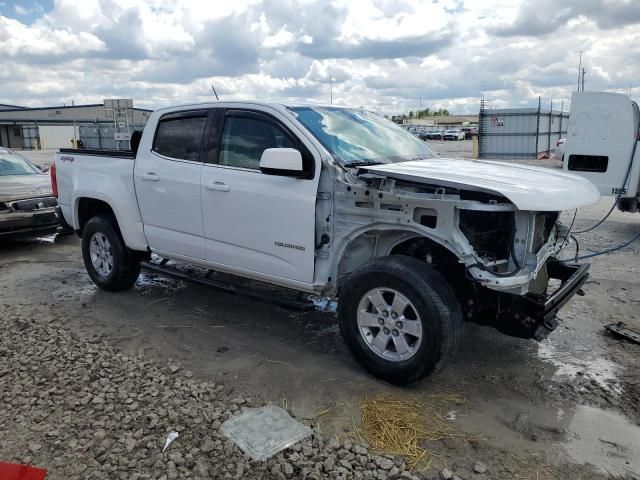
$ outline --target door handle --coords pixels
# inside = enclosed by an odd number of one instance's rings
[[[140,175],[142,176],[140,177],[145,180],[155,181],[159,181],[161,177],[153,172],[149,172],[145,174]]]
[[[223,182],[215,181],[217,182],[212,182],[208,184],[207,184],[206,188],[210,190],[220,191],[222,192],[226,192],[230,191],[230,187],[224,183]]]

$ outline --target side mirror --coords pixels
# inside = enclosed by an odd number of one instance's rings
[[[49,170],[49,165],[43,164],[39,165],[37,165],[37,169],[38,167],[43,173],[47,173]]]
[[[260,169],[263,173],[273,175],[300,177],[304,174],[303,169],[302,155],[298,150],[290,148],[270,148],[263,151],[260,161]]]

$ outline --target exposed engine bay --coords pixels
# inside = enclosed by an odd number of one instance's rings
[[[520,211],[505,197],[484,192],[443,187],[387,178],[374,174],[359,174],[357,183],[341,183],[335,188],[336,235],[347,235],[364,227],[371,228],[366,234],[352,239],[338,268],[338,278],[375,256],[401,254],[420,258],[441,272],[454,287],[467,318],[491,324],[505,333],[521,337],[542,339],[556,327],[548,325],[543,328],[528,304],[548,299],[550,272],[557,277],[558,266],[548,267],[567,239],[567,228],[558,223],[559,211],[538,212]]]

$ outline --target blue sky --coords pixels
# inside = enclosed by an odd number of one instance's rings
[[[0,15],[20,21],[23,23],[30,24],[43,15],[51,11],[54,6],[53,0],[41,0],[43,1],[29,0],[20,1],[12,0],[0,0]]]
[[[460,113],[477,113],[482,90],[492,107],[536,106],[538,95],[546,102],[568,102],[577,78],[578,54],[582,49],[588,89],[640,93],[640,10],[636,0],[304,0],[237,0],[231,1],[141,0],[0,0],[0,102],[33,106],[99,102],[108,97],[131,97],[137,106],[151,107],[210,100],[212,83],[222,98],[302,102],[327,102],[332,79],[334,101],[341,104],[363,106],[389,115],[423,106]]]

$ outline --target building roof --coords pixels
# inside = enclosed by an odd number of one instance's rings
[[[128,110],[128,119],[121,113],[118,118],[114,119],[113,112],[105,110],[104,104],[89,104],[87,105],[60,106],[29,108],[18,108],[0,109],[0,123],[27,124],[50,124],[109,123],[116,121],[128,121],[132,124],[144,124],[152,111],[147,109],[138,108],[134,107]]]
[[[466,122],[473,124],[479,122],[479,115],[449,115],[447,116],[431,116],[418,119],[419,118],[403,118],[402,120],[405,125],[423,126],[442,125],[461,125]]]
[[[2,113],[10,111],[19,111],[23,112],[26,110],[33,112],[44,110],[51,110],[74,109],[78,109],[82,108],[93,107],[104,108],[104,104],[87,104],[83,105],[62,106],[40,107],[26,107],[11,105],[5,105],[10,108],[2,109]],[[137,107],[134,107],[131,109],[146,112],[153,112],[149,109],[145,109]],[[2,103],[0,106],[4,106]]]
[[[0,102],[0,110],[4,110],[2,111],[9,110],[24,109],[28,107],[8,104],[1,104]]]

